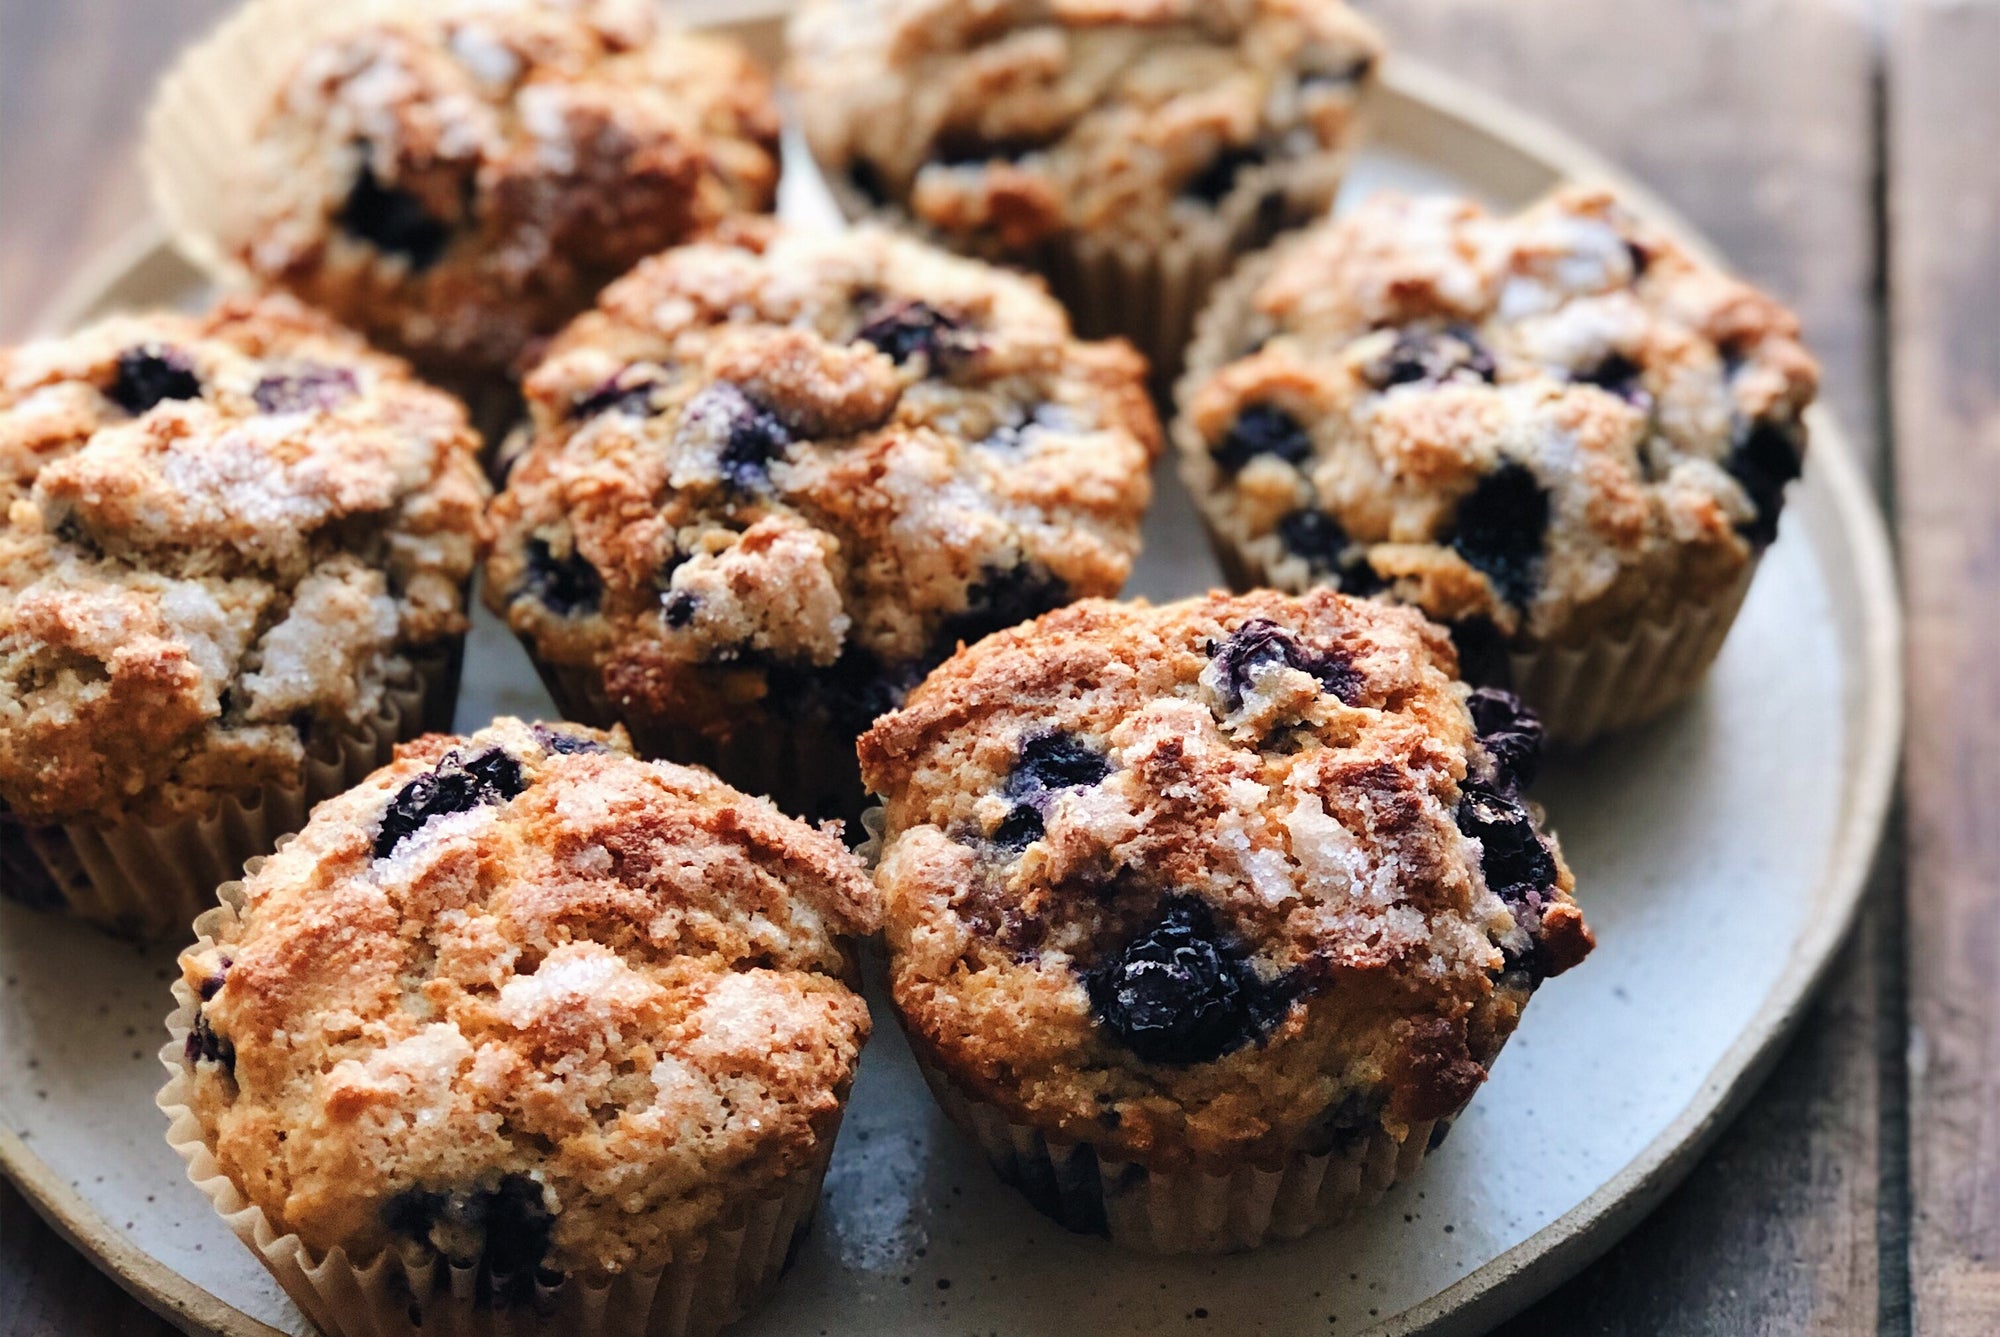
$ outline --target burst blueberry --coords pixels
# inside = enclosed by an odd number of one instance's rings
[[[1150,920],[1128,942],[1084,973],[1084,983],[1095,1019],[1125,1048],[1146,1062],[1180,1066],[1210,1062],[1265,1037],[1290,1006],[1293,991],[1284,980],[1264,981],[1240,943],[1222,929],[1208,904],[1195,895],[1173,894],[1164,898]]]
[[[1320,650],[1303,644],[1293,632],[1266,618],[1253,618],[1245,621],[1210,653],[1221,671],[1223,704],[1227,713],[1237,711],[1261,674],[1280,665],[1302,671],[1318,679],[1322,687],[1350,705],[1358,700],[1364,680],[1348,656],[1336,650]]]
[[[597,739],[563,728],[537,724],[533,728],[533,734],[546,750],[556,755],[602,754],[610,751],[609,747]]]
[[[1755,517],[1738,528],[1745,538],[1761,548],[1775,540],[1786,486],[1801,475],[1805,435],[1797,424],[1760,419],[1739,428],[1724,467],[1742,486],[1755,508]]]
[[[1235,474],[1257,457],[1269,455],[1297,467],[1313,454],[1312,438],[1300,422],[1284,410],[1268,403],[1256,403],[1245,407],[1212,452],[1216,464],[1226,473]]]
[[[125,350],[117,356],[115,379],[107,392],[109,397],[128,413],[137,417],[165,400],[193,400],[202,397],[202,384],[189,357],[184,351],[156,343],[148,343]]]
[[[1469,564],[1487,576],[1502,599],[1516,607],[1525,605],[1533,597],[1549,519],[1549,494],[1527,467],[1509,460],[1483,476],[1458,508],[1450,544]]]
[[[525,546],[526,566],[522,585],[515,597],[532,597],[560,617],[593,613],[599,607],[603,591],[602,578],[594,567],[576,550],[559,557],[547,542],[541,539],[529,539]]]
[[[924,302],[911,300],[884,303],[872,313],[856,334],[856,340],[871,344],[900,365],[920,356],[924,358],[928,374],[936,375],[946,370],[967,351],[967,343],[960,322]]]
[[[1287,551],[1305,560],[1315,574],[1329,576],[1342,592],[1365,598],[1382,590],[1386,585],[1363,554],[1348,555],[1354,546],[1349,536],[1336,518],[1320,509],[1303,508],[1283,515],[1277,523],[1276,533]]]
[[[372,847],[375,859],[388,858],[402,842],[437,818],[472,811],[481,806],[503,803],[525,791],[528,783],[519,762],[497,747],[463,761],[457,752],[448,753],[432,772],[414,778],[401,787],[387,805]]]
[[[1033,804],[1024,802],[1015,805],[1003,818],[992,835],[992,842],[1002,848],[1019,851],[1045,835],[1045,820],[1040,812]]]
[[[417,197],[405,188],[380,182],[367,160],[364,145],[363,163],[350,193],[335,216],[335,223],[344,231],[386,253],[403,256],[414,271],[426,270],[440,258],[450,238],[450,226],[431,215]]]
[[[1400,330],[1389,352],[1366,370],[1369,383],[1379,391],[1406,384],[1440,384],[1453,379],[1468,379],[1492,384],[1497,373],[1493,356],[1470,326],[1453,325],[1439,329],[1423,328]]]
[[[1059,790],[1098,784],[1109,774],[1110,766],[1104,755],[1090,744],[1072,734],[1059,731],[1049,731],[1032,736],[1023,742],[1019,758],[1007,781],[1006,788],[1010,795],[1031,797]]]
[[[1546,894],[1555,884],[1558,874],[1554,858],[1521,801],[1470,782],[1463,787],[1455,822],[1464,835],[1482,841],[1481,867],[1489,888],[1511,906]]]
[[[1471,693],[1467,703],[1479,740],[1492,769],[1491,784],[1496,791],[1511,795],[1532,784],[1539,770],[1544,740],[1544,728],[1538,715],[1509,690],[1482,686]]]

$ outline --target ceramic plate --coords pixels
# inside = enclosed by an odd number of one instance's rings
[[[1890,795],[1898,728],[1897,614],[1881,522],[1837,426],[1822,412],[1813,423],[1813,459],[1708,687],[1657,724],[1552,763],[1538,791],[1562,837],[1600,947],[1584,967],[1547,985],[1447,1145],[1362,1219],[1290,1245],[1225,1259],[1149,1260],[1058,1230],[1002,1185],[932,1107],[894,1025],[882,1016],[862,1067],[815,1231],[775,1301],[736,1331],[751,1337],[868,1331],[881,1337],[937,1333],[1454,1333],[1480,1330],[1533,1299],[1608,1246],[1677,1181],[1773,1059],[1852,918]],[[0,928],[0,1159],[42,1211],[139,1297],[191,1331],[304,1333],[302,1319],[186,1180],[153,1104],[173,948],[144,951],[4,903]],[[1385,187],[1458,189],[1516,206],[1563,177],[1613,180],[1642,212],[1694,239],[1641,190],[1563,138],[1420,68],[1392,62],[1375,132],[1343,199]],[[199,302],[204,285],[150,233],[105,261],[56,316],[64,324],[111,306]],[[1166,470],[1131,592],[1166,599],[1219,583],[1186,494]],[[459,726],[472,729],[495,713],[545,714],[552,710],[515,640],[482,612],[469,647]],[[831,201],[791,142],[782,211],[798,223],[838,227]]]

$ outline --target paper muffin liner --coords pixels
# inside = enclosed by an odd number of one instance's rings
[[[738,790],[767,797],[788,814],[813,820],[833,818],[852,824],[858,819],[864,802],[854,738],[817,719],[772,720],[767,717],[753,726],[741,720],[726,739],[696,729],[623,714],[604,690],[600,671],[594,667],[550,664],[529,650],[530,656],[564,718],[603,730],[622,723],[640,756],[705,767]],[[757,706],[745,706],[744,713],[764,714]]]
[[[301,828],[314,805],[350,789],[391,758],[395,745],[430,730],[448,730],[457,695],[463,638],[449,647],[415,661],[407,679],[389,686],[377,711],[320,752],[308,752],[299,781],[223,797],[215,810],[154,824],[133,817],[117,822],[86,821],[35,827],[0,818],[0,866],[9,872],[8,888],[27,887],[23,900],[42,908],[63,910],[120,935],[149,940],[182,934],[194,917],[213,904],[217,886],[240,876],[246,860],[271,852],[280,838]]]
[[[1243,1251],[1309,1234],[1374,1204],[1390,1187],[1414,1174],[1426,1157],[1439,1123],[1415,1123],[1401,1142],[1381,1130],[1333,1151],[1293,1153],[1276,1167],[1245,1165],[1227,1174],[1200,1170],[1163,1171],[1115,1158],[1087,1142],[1068,1143],[1011,1120],[1002,1109],[969,1093],[919,1052],[917,1064],[940,1107],[956,1126],[973,1138],[1001,1178],[1017,1187],[1032,1205],[1071,1231],[1102,1234],[1121,1247],[1150,1254],[1217,1254]]]
[[[280,1227],[231,1180],[206,1142],[192,1106],[194,1080],[185,1063],[186,1039],[195,1022],[196,999],[184,980],[172,986],[177,1005],[166,1021],[171,1038],[159,1055],[170,1076],[155,1101],[170,1121],[166,1140],[187,1166],[188,1177],[312,1323],[331,1337],[497,1337],[526,1331],[563,1332],[569,1337],[708,1337],[750,1311],[774,1289],[811,1223],[836,1139],[838,1118],[820,1143],[820,1154],[765,1195],[727,1205],[717,1223],[689,1242],[661,1268],[617,1274],[601,1281],[571,1276],[535,1285],[530,1300],[511,1308],[492,1304],[493,1278],[475,1268],[453,1264],[420,1245],[353,1259],[341,1247],[321,1253]],[[198,950],[235,923],[244,899],[241,881],[220,887],[219,902],[194,921]]]
[[[1629,628],[1573,646],[1508,645],[1510,687],[1540,714],[1550,742],[1575,746],[1652,719],[1696,690],[1716,659],[1754,578],[1758,557],[1753,554],[1732,582],[1705,598],[1684,600]],[[1192,495],[1226,580],[1238,592],[1267,587],[1299,594],[1316,583],[1310,564],[1285,550],[1276,535],[1251,536],[1220,506],[1215,467],[1189,413],[1193,398],[1204,380],[1243,354],[1254,291],[1285,252],[1282,244],[1244,262],[1219,285],[1199,320],[1175,394],[1177,411],[1171,427],[1183,481]]]
[[[875,220],[985,261],[1018,267],[1039,275],[1067,310],[1077,334],[1086,338],[1124,337],[1150,360],[1154,392],[1164,397],[1180,373],[1188,343],[1211,291],[1241,256],[1264,247],[1281,234],[1325,215],[1331,208],[1352,155],[1343,151],[1292,162],[1245,167],[1238,179],[1247,185],[1236,190],[1220,211],[1186,224],[1180,232],[1156,244],[1070,232],[1019,253],[965,240],[926,225],[899,206],[876,206],[838,172],[823,172],[831,193],[849,221]]]

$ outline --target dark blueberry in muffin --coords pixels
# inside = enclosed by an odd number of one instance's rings
[[[200,399],[202,385],[187,354],[181,350],[157,344],[144,344],[124,351],[117,356],[115,379],[106,394],[128,413],[138,416],[163,401]]]
[[[1493,770],[1489,782],[1497,792],[1512,795],[1531,784],[1539,771],[1545,733],[1539,716],[1509,691],[1482,686],[1471,693],[1467,702],[1479,739]]]
[[[559,558],[545,540],[529,539],[525,548],[527,563],[522,587],[515,597],[532,597],[560,617],[595,612],[602,597],[603,583],[598,571],[580,554],[574,550]]]
[[[699,601],[696,595],[687,591],[677,591],[667,595],[662,602],[662,620],[669,629],[684,629],[692,623]]]
[[[1061,789],[1093,785],[1100,782],[1109,774],[1110,766],[1103,754],[1075,735],[1051,730],[1023,741],[1020,757],[1007,782],[1007,793],[1017,796],[1032,796]]]
[[[1363,679],[1348,657],[1336,651],[1320,651],[1302,644],[1291,631],[1267,619],[1255,618],[1246,621],[1212,651],[1211,656],[1222,670],[1223,703],[1229,713],[1239,709],[1260,671],[1283,664],[1317,678],[1323,687],[1350,705],[1358,698]]]
[[[1537,831],[1527,811],[1518,800],[1469,782],[1463,789],[1455,821],[1463,834],[1482,842],[1481,866],[1489,888],[1512,906],[1546,894],[1555,884],[1558,874],[1553,855]]]
[[[1095,1018],[1126,1048],[1146,1062],[1183,1065],[1209,1062],[1264,1037],[1290,1004],[1290,990],[1261,979],[1239,945],[1221,930],[1209,905],[1196,896],[1173,894],[1164,899],[1151,920],[1124,946],[1088,971],[1084,981]]]
[[[1198,200],[1211,206],[1219,205],[1233,193],[1243,172],[1247,169],[1264,165],[1268,156],[1263,149],[1255,145],[1226,145],[1181,186],[1181,197]]]
[[[372,849],[375,859],[388,858],[401,843],[436,818],[474,810],[483,805],[501,803],[524,792],[528,784],[519,762],[497,747],[462,762],[456,752],[448,754],[431,773],[410,780],[392,797],[385,811]]]
[[[1277,522],[1276,533],[1287,551],[1305,560],[1316,574],[1332,576],[1336,587],[1345,593],[1365,598],[1381,591],[1386,585],[1364,556],[1346,557],[1353,543],[1336,518],[1325,512],[1310,507],[1287,513]]]
[[[924,357],[930,374],[935,375],[943,371],[966,350],[965,339],[959,322],[923,302],[911,300],[885,303],[874,311],[856,334],[856,339],[873,345],[900,365],[920,355]]]
[[[1483,476],[1458,508],[1452,545],[1469,564],[1487,576],[1502,599],[1513,605],[1523,606],[1532,598],[1549,519],[1549,496],[1531,471],[1522,465],[1509,461]]]
[[[204,1013],[197,1007],[192,1027],[186,1039],[184,1050],[187,1063],[191,1065],[199,1061],[209,1061],[219,1063],[227,1071],[233,1074],[235,1059],[234,1045],[215,1030]]]
[[[790,433],[774,413],[734,387],[718,384],[703,394],[711,401],[708,411],[714,411],[717,405],[726,416],[727,434],[720,456],[721,469],[729,485],[747,492],[768,482],[768,467],[771,461],[782,456],[792,441]]]
[[[404,257],[415,272],[427,269],[440,258],[450,238],[450,226],[430,215],[415,195],[400,187],[382,184],[363,155],[364,161],[354,186],[334,219],[342,230],[384,252]]]
[[[327,411],[336,409],[358,395],[358,385],[354,373],[346,368],[311,365],[287,372],[268,375],[260,379],[253,390],[253,398],[261,412],[269,414]]]
[[[1259,403],[1244,408],[1213,452],[1216,465],[1227,473],[1234,474],[1260,455],[1272,455],[1296,467],[1312,455],[1312,440],[1304,427],[1288,413],[1274,405]]]
[[[891,197],[887,182],[879,168],[872,162],[863,158],[856,158],[850,164],[846,173],[849,184],[874,207],[880,208],[888,206]]]
[[[1409,329],[1400,331],[1390,351],[1365,370],[1369,383],[1379,391],[1406,384],[1439,384],[1455,378],[1469,378],[1491,384],[1497,371],[1491,353],[1470,327],[1453,325],[1439,329]]]
[[[1797,424],[1760,419],[1739,428],[1724,468],[1742,485],[1756,509],[1755,518],[1739,527],[1745,538],[1761,548],[1776,539],[1786,485],[1802,473],[1803,431]]]
[[[988,567],[967,592],[965,609],[947,618],[941,628],[937,644],[938,658],[947,657],[961,643],[972,644],[995,632],[1011,628],[1069,602],[1069,591],[1060,578],[1029,562],[1005,568]]]
[[[1011,809],[995,829],[992,838],[994,844],[1010,850],[1020,850],[1031,844],[1045,833],[1045,820],[1036,807],[1029,803],[1020,803]]]
[[[1447,628],[1459,661],[1460,676],[1469,683],[1506,689],[1512,686],[1512,664],[1506,639],[1490,619],[1476,616],[1451,623]]]
[[[441,1191],[413,1187],[396,1194],[381,1208],[384,1225],[395,1234],[430,1247],[459,1267],[478,1268],[489,1287],[485,1297],[502,1303],[524,1302],[532,1297],[535,1282],[548,1253],[554,1218],[546,1207],[541,1186],[527,1175],[509,1174],[492,1187]]]
[[[533,728],[534,737],[550,752],[559,755],[600,754],[608,752],[609,748],[599,740],[558,727],[537,724]]]
[[[615,413],[633,417],[650,417],[656,412],[653,397],[657,384],[649,378],[634,380],[628,379],[622,373],[609,379],[597,388],[575,400],[569,410],[570,420],[582,420],[608,413]]]
[[[1594,366],[1577,371],[1574,378],[1578,383],[1594,385],[1632,404],[1643,405],[1650,403],[1650,396],[1643,386],[1643,367],[1622,354],[1612,352]]]

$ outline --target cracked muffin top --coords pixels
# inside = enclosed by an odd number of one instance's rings
[[[1508,694],[1461,684],[1448,638],[1414,611],[1322,591],[1207,597],[1161,607],[1088,600],[960,652],[860,741],[863,776],[886,803],[878,869],[894,997],[919,1052],[1015,1120],[1156,1168],[1231,1167],[1386,1131],[1393,1137],[1456,1113],[1478,1086],[1540,979],[1573,966],[1591,947],[1557,846],[1519,795],[1539,761],[1540,725]]]
[[[1131,569],[1159,437],[1140,358],[1124,344],[1075,341],[1061,307],[1029,280],[874,229],[810,236],[757,222],[646,261],[557,339],[526,382],[532,437],[496,504],[497,542],[488,566],[487,598],[545,662],[598,667],[607,692],[627,713],[724,733],[766,715],[816,712],[856,734],[957,645],[1081,596],[1116,593]]]
[[[425,736],[352,792],[318,806],[307,828],[244,881],[240,909],[204,920],[209,935],[183,955],[179,996],[196,1007],[186,1049],[191,1109],[226,1175],[282,1229],[360,1260],[388,1247],[427,1245],[506,1290],[529,1291],[537,1273],[604,1274],[660,1267],[674,1249],[818,1160],[831,1142],[869,1023],[845,940],[876,927],[873,889],[836,835],[787,818],[699,770],[636,760],[617,736],[503,719],[470,737]]]
[[[778,117],[768,79],[745,53],[726,41],[677,31],[639,0],[448,0],[330,32],[313,43],[275,93],[258,135],[236,256],[264,281],[287,288],[428,365],[503,369],[530,343],[588,306],[600,288],[646,255],[699,234],[730,213],[770,209],[778,173]]]
[[[1155,245],[1221,213],[1253,212],[1268,191],[1296,172],[1332,177],[1353,135],[1358,102],[1381,53],[1374,31],[1339,0],[809,0],[792,22],[788,79],[799,94],[805,133],[817,159],[843,189],[875,206],[895,204],[955,243],[978,239],[1013,252],[1070,231]]]
[[[1325,582],[1361,595],[1385,589],[1450,624],[1484,621],[1519,643],[1570,645],[1660,619],[1678,603],[1710,601],[1736,584],[1775,534],[1785,485],[1800,473],[1817,373],[1790,312],[1630,215],[1605,190],[1569,187],[1509,218],[1456,198],[1377,195],[1352,214],[1304,232],[1243,269],[1211,308],[1181,390],[1176,434],[1186,477],[1217,533],[1284,589]]]
[[[381,710],[387,688],[411,680],[414,659],[438,654],[466,627],[461,594],[476,561],[486,486],[477,464],[478,442],[458,401],[417,381],[405,365],[286,297],[230,300],[202,317],[162,314],[115,317],[77,333],[0,351],[0,792],[0,809],[29,824],[136,815],[147,821],[212,810],[220,795],[298,782],[304,759]]]

